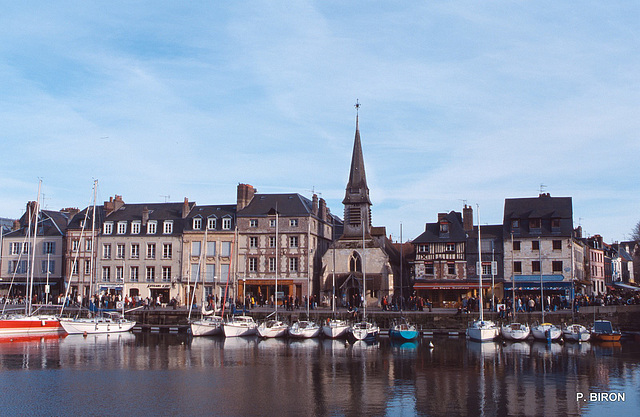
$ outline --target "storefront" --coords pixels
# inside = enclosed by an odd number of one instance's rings
[[[149,284],[148,286],[150,294],[150,298],[151,298],[153,302],[160,302],[160,304],[168,304],[170,300],[170,294],[171,284]]]
[[[247,295],[254,298],[255,301],[258,305],[262,299],[265,304],[269,304],[272,296],[275,298],[275,280],[267,279],[254,279],[250,280],[239,280],[239,298]],[[294,297],[298,297],[301,303],[302,288],[300,284],[294,284],[293,280],[289,279],[278,280],[278,301],[281,306],[283,302],[283,297],[288,297],[291,295]]]
[[[433,307],[448,308],[455,308],[464,298],[468,299],[473,296],[478,297],[479,284],[468,281],[460,282],[440,282],[416,282],[413,287],[417,295],[433,303]],[[482,287],[484,299],[489,300],[490,296],[491,283],[483,283]]]
[[[521,297],[530,296],[534,298],[541,294],[541,282],[544,296],[560,296],[572,300],[575,294],[575,290],[571,281],[565,281],[563,275],[533,275],[517,275],[515,278],[515,287],[516,297]],[[511,297],[513,285],[512,281],[504,281],[504,293],[506,297]]]

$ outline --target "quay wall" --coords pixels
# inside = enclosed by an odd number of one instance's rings
[[[589,327],[593,324],[594,319],[601,319],[610,320],[614,327],[626,332],[640,332],[640,305],[623,306],[581,307],[579,312],[573,315],[573,321],[571,311],[559,311],[545,314],[545,322],[550,322],[558,325],[576,322]],[[431,312],[404,311],[401,315],[424,330],[438,330],[445,329],[462,331],[466,328],[469,322],[478,318],[478,312],[458,315],[454,309],[435,309]],[[155,309],[130,311],[126,314],[128,318],[135,320],[142,326],[188,326],[188,311],[184,309],[159,308]],[[389,328],[394,319],[400,317],[400,312],[367,311],[367,317],[375,322],[383,329]],[[302,310],[278,312],[280,318],[289,322],[306,318],[306,311]],[[541,312],[533,313],[518,313],[517,321],[530,324],[541,320]],[[310,312],[311,319],[321,322],[332,316],[331,311],[326,309],[317,309]],[[259,308],[247,312],[257,321],[263,319],[273,311]],[[340,310],[335,316],[352,321],[353,316],[344,310]],[[500,321],[495,313],[485,312],[484,317],[489,320]]]

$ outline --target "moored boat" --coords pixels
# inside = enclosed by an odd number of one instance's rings
[[[535,325],[531,328],[531,332],[535,340],[539,340],[556,341],[560,339],[562,335],[562,331],[552,323],[543,323]]]
[[[223,325],[223,330],[225,337],[230,337],[249,336],[257,334],[257,325],[252,317],[248,316],[233,316],[230,320],[226,321]]]
[[[258,335],[264,338],[275,338],[282,337],[286,336],[289,329],[288,325],[282,321],[273,319],[275,320],[267,320],[261,323],[257,328]]]
[[[404,317],[399,319],[395,320],[389,330],[389,335],[390,339],[411,341],[417,339],[419,335],[419,332],[414,324],[409,323]]]
[[[592,335],[586,327],[579,324],[572,324],[567,326],[562,329],[563,336],[565,341],[577,342],[588,341]]]
[[[592,339],[597,341],[606,342],[619,342],[621,338],[621,332],[614,330],[611,322],[607,320],[595,320],[594,323],[591,334]]]
[[[0,335],[5,336],[18,335],[22,336],[35,335],[53,335],[65,332],[61,326],[57,316],[51,315],[35,315],[11,314],[9,315],[4,315],[0,317]]]
[[[500,332],[503,338],[507,340],[517,340],[515,341],[525,340],[529,337],[530,333],[530,328],[527,324],[523,324],[515,322],[507,324],[501,326]]]
[[[222,327],[224,320],[219,316],[205,316],[201,319],[192,321],[190,325],[191,332],[193,336],[209,336],[220,335],[224,332]]]
[[[480,319],[475,321],[471,322],[466,330],[466,334],[468,338],[472,340],[481,342],[490,341],[496,339],[499,333],[499,329],[493,321]]]
[[[86,334],[111,333],[128,332],[135,326],[136,322],[127,319],[123,317],[117,312],[104,312],[99,316],[88,318],[60,318],[59,322],[63,329],[69,334]]]
[[[376,340],[378,336],[380,331],[378,326],[373,323],[366,321],[361,321],[352,325],[349,334],[357,341],[372,341]]]
[[[340,338],[346,336],[350,328],[349,324],[345,320],[337,319],[327,319],[327,322],[323,325],[322,329],[325,336],[329,338],[334,339]]]
[[[319,336],[322,329],[319,325],[312,321],[306,321],[298,321],[292,324],[289,328],[289,336],[293,338],[314,338]]]

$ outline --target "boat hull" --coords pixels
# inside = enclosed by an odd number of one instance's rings
[[[379,334],[379,327],[372,324],[367,322],[368,323],[357,323],[351,328],[350,335],[357,341],[372,341],[376,340]]]
[[[61,326],[57,317],[49,315],[42,315],[38,316],[19,316],[11,317],[11,316],[0,319],[0,336],[7,336],[18,335],[22,336],[35,335],[50,335],[64,333],[64,330]]]
[[[265,338],[277,338],[286,336],[289,328],[289,326],[281,322],[275,322],[270,324],[264,323],[258,326],[257,331],[259,336]]]
[[[223,330],[222,326],[223,322],[221,318],[218,318],[218,320],[213,320],[209,318],[204,319],[191,322],[191,332],[193,336],[210,336],[221,335],[223,334]]]
[[[474,322],[467,328],[466,333],[467,337],[472,340],[482,342],[488,341],[492,341],[498,337],[499,330],[492,321],[488,321],[483,320]]]
[[[530,329],[528,326],[522,325],[519,323],[513,323],[513,324],[501,327],[501,334],[504,339],[509,340],[513,340],[517,341],[526,340],[530,335]]]
[[[257,334],[257,325],[252,317],[246,316],[237,316],[231,321],[227,322],[223,324],[223,330],[225,337],[234,337],[251,336]]]
[[[562,335],[562,331],[554,325],[547,323],[542,323],[544,324],[532,327],[531,332],[535,340],[547,340],[556,341],[560,339]]]
[[[588,341],[591,336],[590,332],[583,326],[579,325],[571,325],[563,329],[562,334],[563,332],[563,337],[566,341],[575,342],[579,342]]]
[[[329,338],[334,339],[346,337],[350,327],[346,322],[340,321],[332,321],[323,326],[322,329],[324,335]]]
[[[293,338],[300,338],[302,339],[315,338],[319,336],[322,330],[320,326],[319,326],[314,323],[308,323],[302,324],[302,322],[298,322],[293,324],[289,329],[289,336]]]
[[[110,321],[111,320],[89,319],[61,319],[60,324],[68,334],[88,334],[113,333],[128,332],[135,326],[136,322],[128,320]]]

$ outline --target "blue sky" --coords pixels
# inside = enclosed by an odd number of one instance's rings
[[[185,196],[201,205],[234,203],[237,183],[248,183],[265,193],[296,192],[310,197],[313,189],[326,200],[332,212],[341,215],[354,135],[356,98],[360,101],[360,128],[375,225],[383,225],[397,239],[402,222],[404,240],[416,238],[439,212],[460,211],[465,203],[480,207],[481,223],[501,224],[505,198],[537,196],[542,183],[552,196],[573,196],[574,222],[590,234],[602,234],[607,242],[626,239],[640,218],[640,139],[640,4],[636,2],[476,1],[454,2],[336,1],[250,2],[4,2],[0,19],[0,149],[0,217],[20,217],[27,201],[36,197],[38,177],[43,179],[44,205],[50,209],[90,205],[93,179],[99,179],[99,202],[119,193],[127,203],[181,201]]]

